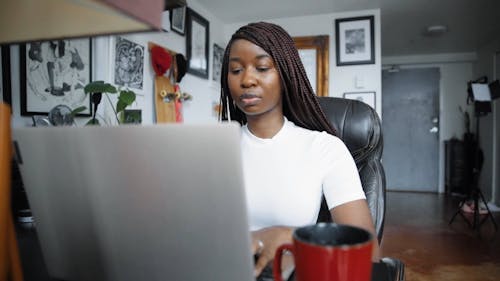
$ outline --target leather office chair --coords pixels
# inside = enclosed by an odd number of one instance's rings
[[[357,166],[362,184],[375,226],[379,242],[380,244],[382,238],[385,218],[386,188],[385,171],[380,161],[383,149],[383,140],[380,120],[376,111],[366,104],[360,101],[331,97],[319,97],[320,104],[326,116],[336,131],[339,138],[343,140],[351,153]],[[397,259],[385,257],[381,259],[389,269],[390,280],[404,280],[404,264]],[[318,221],[331,221],[331,216],[326,205],[325,199],[323,201]]]

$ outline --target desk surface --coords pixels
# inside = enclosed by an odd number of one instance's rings
[[[386,264],[385,264],[381,262],[379,263],[373,263],[372,273],[372,277],[371,281],[393,281],[390,274]],[[266,267],[266,268],[262,274],[256,281],[274,281],[271,268],[270,267]],[[288,280],[289,281],[295,281],[294,275],[292,274]]]
[[[49,276],[42,254],[38,238],[35,229],[31,228],[29,229],[20,227],[16,227],[16,231],[19,247],[24,276],[24,281],[56,281]],[[372,277],[372,281],[390,281],[390,275],[386,266],[384,263],[374,263],[373,266]],[[269,268],[257,281],[273,281],[272,276],[272,272]],[[289,281],[293,281],[293,273]]]

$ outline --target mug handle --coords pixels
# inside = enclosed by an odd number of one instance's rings
[[[290,251],[293,255],[293,245],[291,244],[283,244],[276,250],[275,257],[273,263],[273,272],[274,280],[277,281],[283,281],[282,276],[281,267],[281,263],[283,252],[286,250]]]

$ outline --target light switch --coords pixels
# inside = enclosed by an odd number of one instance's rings
[[[354,82],[356,83],[354,83],[355,88],[359,89],[364,88],[364,79],[362,77],[356,76],[355,75]]]

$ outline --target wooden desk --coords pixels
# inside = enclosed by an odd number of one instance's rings
[[[18,227],[16,227],[16,231],[19,245],[22,266],[24,274],[24,281],[62,281],[50,278],[45,264],[43,258],[38,238],[34,229],[29,229]],[[392,281],[386,265],[383,263],[374,263],[373,266],[372,277],[372,281]],[[272,276],[272,271],[268,268],[261,277],[256,281],[273,281]],[[293,273],[289,281],[294,281]]]

